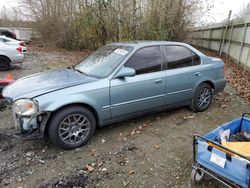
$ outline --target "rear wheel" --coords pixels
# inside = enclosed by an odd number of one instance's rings
[[[0,57],[0,71],[5,71],[10,69],[10,63],[11,63],[9,59],[5,57],[1,56]]]
[[[48,129],[49,133],[49,136],[52,142],[57,146],[63,149],[72,149],[83,146],[83,145],[89,141],[93,134],[95,130],[96,126],[96,121],[94,116],[93,113],[86,108],[78,106],[71,106],[59,111],[53,116]]]
[[[202,112],[206,110],[207,110],[210,105],[211,104],[213,95],[211,86],[205,83],[203,83],[199,85],[196,90],[192,100],[191,99],[190,109],[194,111],[195,112]]]

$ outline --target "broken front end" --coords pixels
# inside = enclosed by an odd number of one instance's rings
[[[14,136],[27,140],[28,139],[33,139],[42,138],[44,137],[45,129],[48,120],[50,115],[50,113],[46,112],[39,112],[39,106],[37,101],[30,99],[20,99],[16,101],[15,101],[12,106],[15,125],[20,131],[20,133],[18,133]]]

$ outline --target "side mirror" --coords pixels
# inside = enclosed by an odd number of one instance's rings
[[[135,76],[136,72],[135,69],[127,67],[122,67],[124,68],[120,69],[120,71],[116,74],[115,78],[119,78],[130,77]]]

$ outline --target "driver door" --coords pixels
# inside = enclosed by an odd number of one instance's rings
[[[124,66],[132,68],[136,70],[136,75],[132,77],[118,78],[112,79],[110,84],[111,104],[111,114],[112,118],[117,118],[128,115],[131,115],[135,113],[141,113],[145,111],[150,111],[159,106],[163,105],[165,96],[165,72],[161,71],[162,63],[162,58],[160,48],[160,46],[153,46],[140,49],[132,56]]]

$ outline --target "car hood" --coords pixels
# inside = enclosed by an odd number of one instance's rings
[[[20,98],[32,98],[54,91],[65,88],[70,87],[81,84],[92,82],[96,80],[97,80],[97,78],[89,77],[73,70],[71,69],[63,69],[61,70],[56,70],[44,72],[32,75],[19,79],[6,87],[3,91],[3,95],[8,101],[12,102]]]

